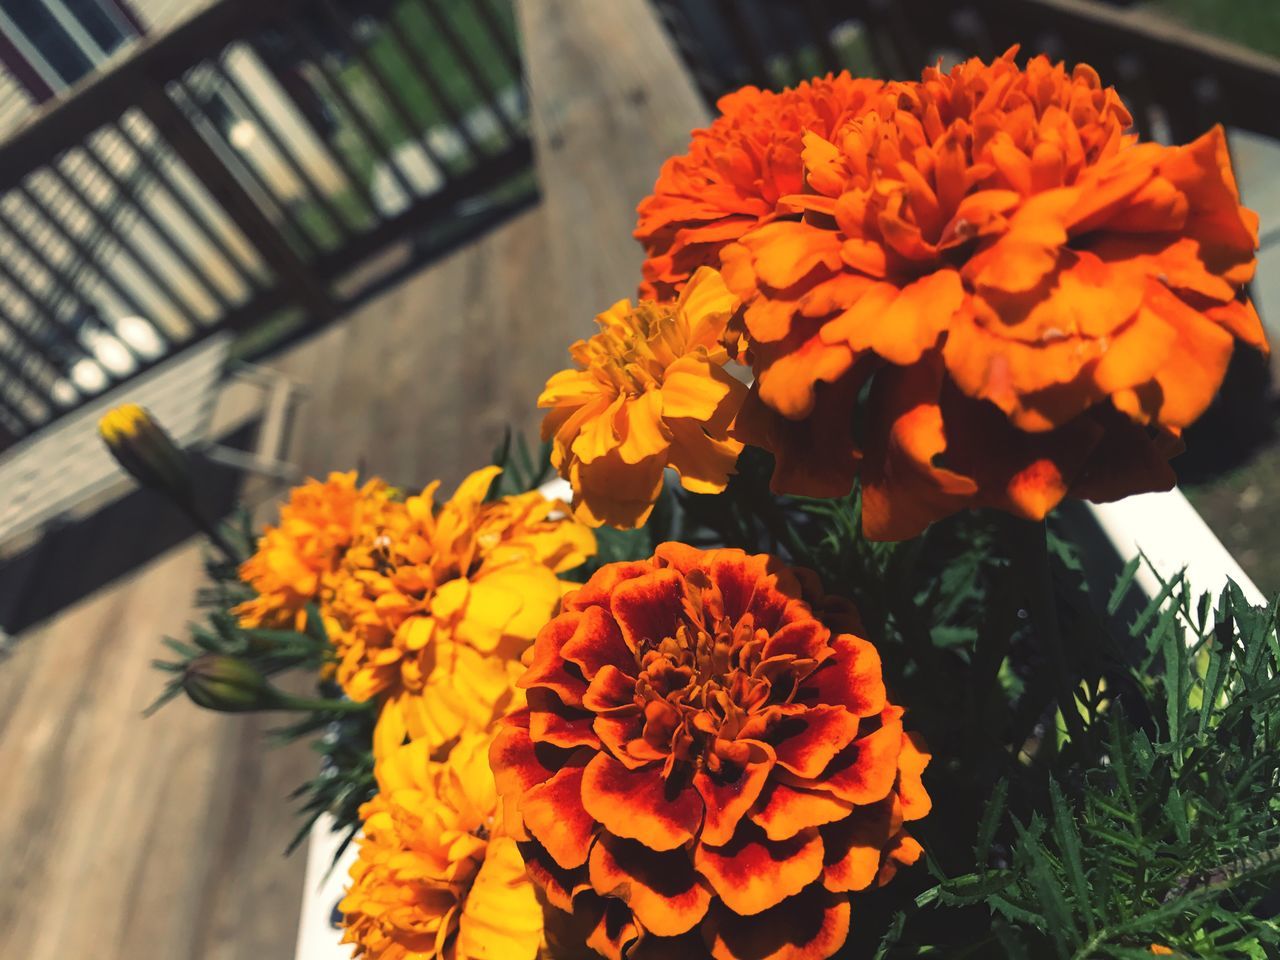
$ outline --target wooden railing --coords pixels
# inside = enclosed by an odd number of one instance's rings
[[[1212,38],[1140,9],[1123,9],[1091,0],[797,0],[783,4],[766,0],[652,0],[708,102],[745,83],[776,88],[828,70],[847,69],[887,77],[910,78],[940,57],[996,56],[1017,43],[1025,50],[1092,64],[1106,80],[1124,90],[1139,130],[1146,136],[1186,140],[1216,121],[1280,139],[1280,62],[1231,43]]]
[[[216,330],[260,326],[303,329],[340,311],[367,289],[369,270],[354,270],[393,243],[411,240],[420,255],[448,242],[471,225],[535,194],[520,64],[510,0],[223,0],[37,114],[0,145],[0,450]]]

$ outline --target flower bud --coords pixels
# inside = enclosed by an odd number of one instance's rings
[[[185,670],[182,681],[183,689],[194,703],[207,709],[228,712],[241,712],[280,708],[284,699],[278,691],[270,685],[259,671],[243,660],[226,655],[206,654],[191,661]]]
[[[189,503],[192,496],[191,469],[189,459],[168,434],[144,408],[136,404],[124,404],[107,412],[99,421],[99,433],[113,456],[123,469],[142,484],[168,494],[182,503]]]

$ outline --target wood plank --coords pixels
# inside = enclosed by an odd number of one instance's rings
[[[526,60],[536,158],[549,225],[550,273],[544,282],[556,285],[564,308],[578,321],[579,336],[590,332],[590,318],[620,298],[633,295],[640,279],[641,247],[630,237],[635,225],[635,206],[652,188],[663,160],[686,150],[691,129],[706,123],[706,112],[669,39],[646,0],[517,0],[516,5]]]
[[[302,744],[265,756],[260,738],[261,718],[224,718],[177,703],[157,718],[142,718],[141,709],[158,692],[163,679],[149,664],[163,634],[180,634],[191,611],[190,596],[201,575],[200,547],[191,542],[155,560],[121,586],[100,593],[23,637],[0,669],[0,701],[7,705],[0,741],[0,763],[16,789],[0,811],[0,836],[8,880],[0,894],[0,940],[12,953],[37,960],[76,956],[250,957],[272,955],[292,938],[240,924],[265,908],[295,912],[301,895],[297,863],[264,852],[261,824],[290,814],[262,805],[254,781],[227,777],[227,755],[253,755],[255,767],[292,782],[312,761]],[[219,920],[209,940],[235,949],[207,950],[192,934]],[[220,909],[219,891],[240,890],[233,910]],[[226,850],[240,851],[228,864],[215,855]]]
[[[16,638],[11,655],[0,662],[0,768],[15,788],[0,806],[0,838],[6,881],[0,888],[0,945],[25,960],[175,958],[198,960],[254,960],[292,956],[304,864],[280,855],[296,826],[285,794],[312,773],[314,758],[304,746],[271,750],[261,737],[275,718],[214,716],[179,700],[148,720],[139,714],[163,683],[148,661],[163,654],[162,635],[182,636],[202,574],[198,544],[187,541]],[[359,465],[412,488],[440,476],[447,488],[488,460],[508,421],[536,430],[535,394],[560,365],[580,324],[559,309],[556,285],[547,280],[548,223],[545,209],[536,207],[407,280],[274,361],[307,389],[291,439],[291,457],[312,475]],[[167,526],[178,520],[160,504],[140,519],[117,515],[83,527],[83,538],[36,556],[28,583],[45,593],[65,571],[139,549],[141,521]]]
[[[10,659],[0,664],[0,766],[11,783],[24,785],[0,807],[0,848],[5,850],[6,883],[0,887],[0,944],[26,960],[92,955],[99,960],[151,957],[234,960],[292,955],[303,862],[278,856],[294,826],[284,795],[312,769],[305,748],[269,752],[259,736],[268,719],[215,716],[179,702],[148,721],[138,713],[162,683],[148,664],[164,633],[181,634],[201,575],[198,547],[190,541],[19,638]],[[641,253],[631,236],[636,202],[650,189],[663,158],[685,149],[690,129],[706,119],[698,99],[644,0],[520,0],[529,59],[545,202],[453,253],[271,362],[308,388],[291,437],[291,457],[312,475],[358,466],[412,488],[439,476],[447,488],[487,460],[509,422],[530,431],[537,426],[536,395],[549,375],[566,364],[569,342],[592,331],[591,316],[636,288]],[[109,536],[128,539],[131,531],[116,527]],[[47,565],[36,577],[59,576]]]

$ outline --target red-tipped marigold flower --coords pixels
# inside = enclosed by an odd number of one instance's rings
[[[859,470],[865,483],[864,521],[868,535],[889,540],[915,535],[932,520],[964,507],[987,505],[1039,520],[1065,495],[1107,500],[1173,485],[1167,462],[1182,430],[1202,414],[1222,382],[1236,340],[1267,349],[1259,319],[1243,292],[1255,269],[1257,216],[1241,207],[1221,127],[1182,147],[1137,142],[1121,97],[1085,65],[1069,71],[1039,56],[1020,69],[1012,52],[990,64],[971,59],[948,72],[927,68],[920,83],[891,83],[828,135],[813,129],[803,135],[804,190],[778,199],[776,214],[720,251],[725,281],[746,303],[730,330],[744,340],[757,382],[739,420],[739,436],[778,455],[777,490],[826,496],[846,492]],[[869,378],[871,383],[864,434],[855,439],[854,409]],[[830,439],[822,445],[803,442],[820,431]]]
[[[846,117],[862,112],[883,86],[881,80],[856,79],[846,72],[800,83],[796,88],[774,93],[747,86],[723,97],[717,103],[720,114],[707,129],[694,131],[688,154],[669,159],[663,166],[653,193],[639,204],[636,234],[646,252],[640,296],[660,301],[672,300],[700,266],[719,267],[721,248],[749,230],[778,216],[780,198],[803,190],[804,173],[801,161],[802,137],[807,131],[828,137]]]
[[[772,558],[729,549],[705,551],[669,542],[650,560],[606,565],[564,602],[563,612],[540,632],[523,679],[529,705],[503,721],[490,755],[497,782],[533,878],[553,906],[595,921],[587,945],[608,957],[827,958],[844,944],[850,921],[849,892],[886,882],[900,865],[914,862],[922,850],[902,827],[930,810],[920,776],[929,758],[918,738],[903,731],[903,709],[887,702],[877,650],[857,634],[853,607],[822,595],[812,574],[784,567]]]
[[[537,404],[549,409],[542,424],[543,440],[553,440],[552,463],[573,488],[575,516],[589,525],[629,528],[644,524],[660,494],[665,468],[674,467],[686,489],[700,494],[723,491],[743,445],[727,436],[747,388],[723,368],[729,356],[720,341],[736,301],[715,271],[705,267],[691,279],[675,304],[621,301],[596,318],[601,332],[569,348],[578,368],[561,371],[550,378]]]

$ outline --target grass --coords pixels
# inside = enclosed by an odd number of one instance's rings
[[[1153,0],[1149,8],[1162,12],[1195,28],[1241,44],[1270,55],[1280,58],[1280,0]]]

